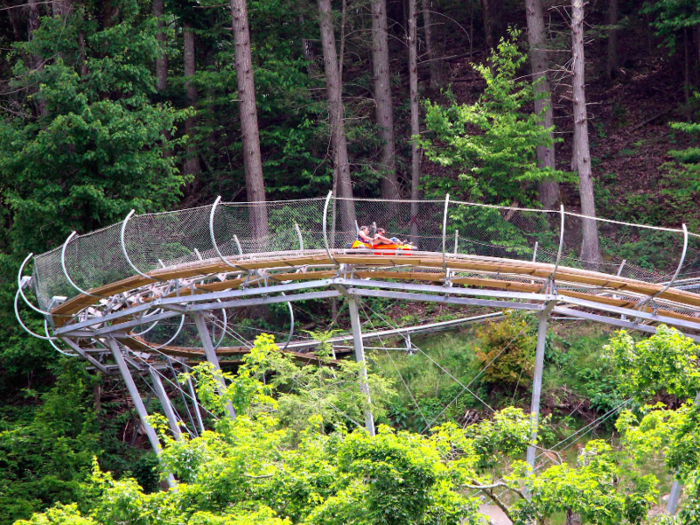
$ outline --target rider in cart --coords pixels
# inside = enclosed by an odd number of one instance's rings
[[[373,239],[373,245],[410,245],[413,243],[408,243],[399,239],[395,237],[389,238],[386,237],[386,230],[383,228],[378,228],[376,233]]]
[[[358,230],[357,239],[359,242],[371,245],[373,244],[373,239],[369,236],[370,228],[367,226],[362,225]]]

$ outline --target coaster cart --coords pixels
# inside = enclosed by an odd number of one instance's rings
[[[412,252],[416,248],[409,244],[394,244],[372,245],[368,243],[364,243],[356,239],[350,246],[351,249],[363,249],[372,250],[373,255],[392,255],[399,254],[406,255]]]

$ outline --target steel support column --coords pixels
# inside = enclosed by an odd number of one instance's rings
[[[211,337],[204,318],[203,314],[194,314],[194,318],[197,329],[204,348],[206,358],[209,363],[211,363],[216,371],[221,372],[220,366]],[[227,410],[231,419],[235,418],[235,411],[230,401],[227,405]],[[224,379],[221,375],[218,380],[222,386],[222,393],[226,388],[226,384]]]
[[[361,363],[360,378],[360,387],[361,393],[365,396],[365,400],[368,406],[365,412],[365,422],[367,430],[371,436],[375,436],[375,427],[373,415],[370,406],[371,400],[369,388],[362,335],[358,309],[357,300],[354,296],[348,296],[347,300],[349,308],[356,362]]]
[[[154,429],[150,424],[148,420],[148,414],[121,350],[116,340],[112,338],[107,338],[107,343],[123,378],[138,414],[147,436],[157,456],[160,456],[162,449],[156,433]],[[167,479],[169,487],[173,487],[175,484],[174,478],[170,474]]]
[[[149,369],[149,373],[151,377],[155,391],[167,418],[172,432],[176,440],[180,440],[182,436],[176,415],[166,391],[165,390],[157,370],[151,367]]]
[[[538,327],[534,374],[530,416],[531,420],[531,437],[532,443],[527,450],[527,461],[534,470],[535,463],[536,449],[534,443],[537,437],[537,433],[539,420],[540,404],[546,338],[549,316],[556,303],[554,300],[546,303],[545,307],[538,315],[539,322]]]
[[[667,514],[671,515],[675,515],[677,511],[678,504],[682,490],[682,485],[678,480],[674,480],[669,496],[666,510]]]
[[[678,480],[674,480],[672,487],[670,492],[666,510],[667,514],[671,515],[675,515],[677,511],[678,504],[682,491],[682,484]],[[697,405],[700,404],[700,391],[696,396],[694,403]]]

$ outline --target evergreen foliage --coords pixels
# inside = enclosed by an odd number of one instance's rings
[[[420,141],[429,159],[444,166],[455,166],[462,170],[457,181],[439,178],[424,180],[427,195],[442,195],[447,192],[465,200],[500,205],[534,206],[536,201],[536,182],[544,180],[563,180],[565,173],[536,166],[536,146],[552,146],[549,130],[541,126],[542,115],[532,113],[531,106],[534,100],[534,91],[531,83],[520,77],[520,72],[528,57],[518,47],[519,31],[511,31],[508,39],[502,39],[490,58],[491,65],[474,65],[487,87],[474,105],[451,103],[448,107],[432,101],[426,101],[426,124],[433,137]]]

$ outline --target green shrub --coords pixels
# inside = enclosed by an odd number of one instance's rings
[[[524,315],[507,312],[505,320],[494,322],[490,322],[480,327],[476,331],[479,342],[479,350],[476,355],[477,359],[486,367],[483,373],[484,381],[492,383],[517,383],[522,376],[532,377],[534,369],[535,351],[535,336]]]

